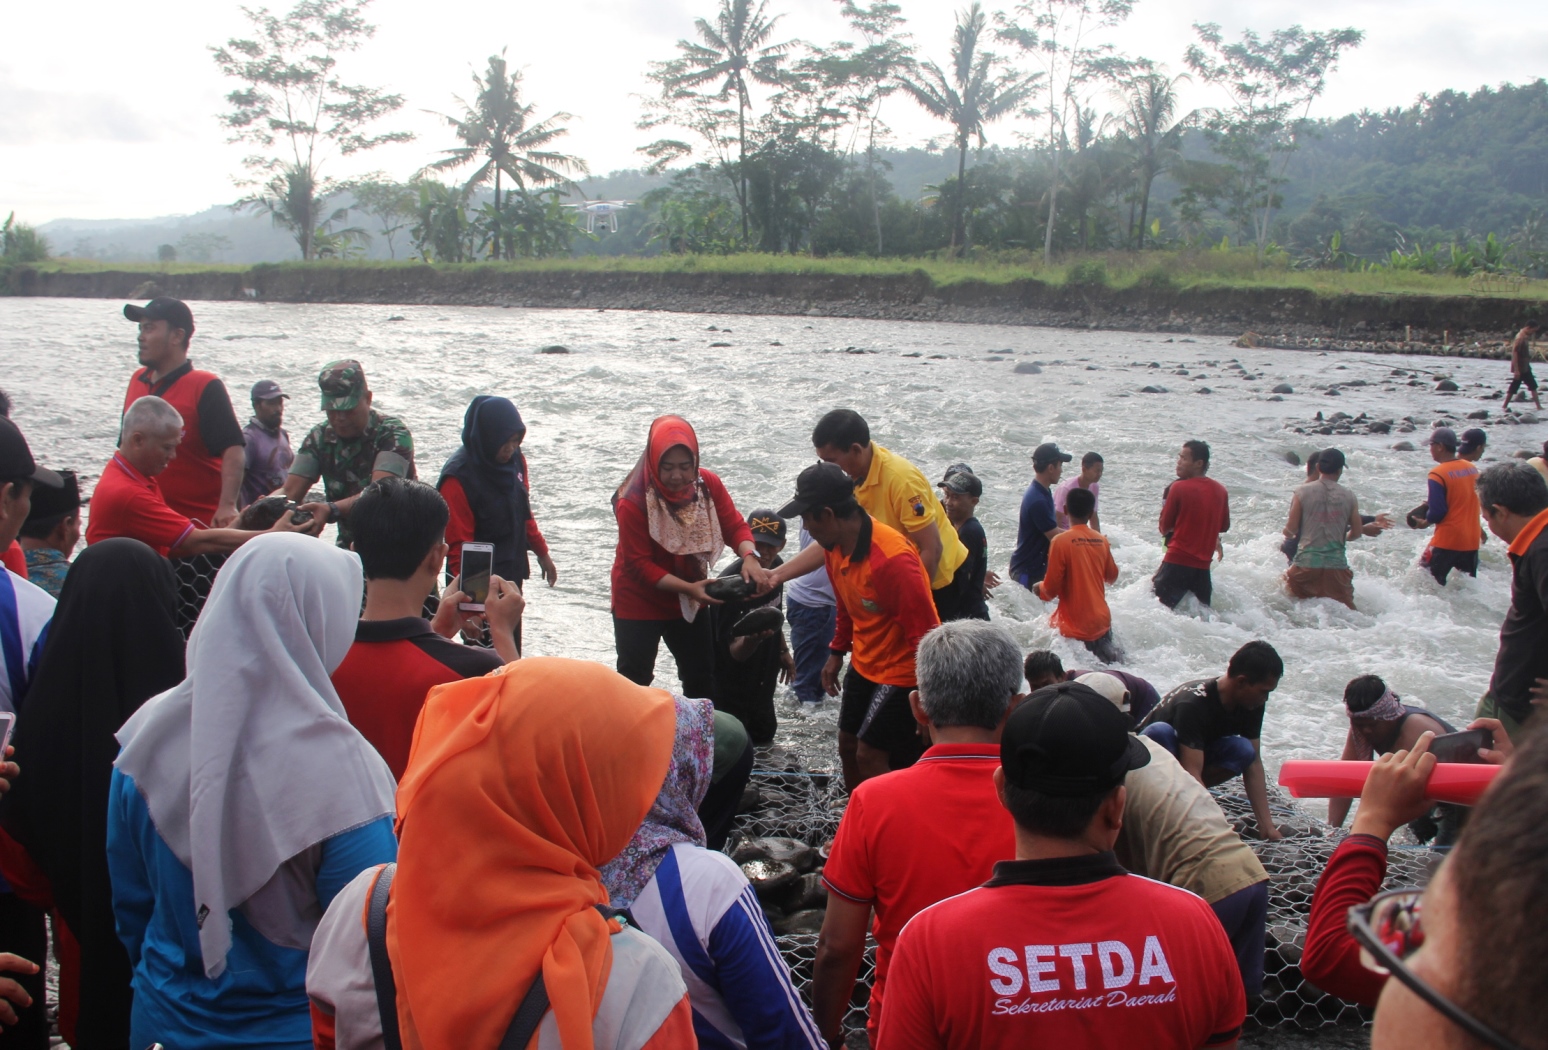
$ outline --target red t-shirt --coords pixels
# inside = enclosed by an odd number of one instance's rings
[[[1312,901],[1300,967],[1305,977],[1319,988],[1348,1001],[1374,1006],[1388,978],[1369,969],[1361,963],[1361,948],[1346,926],[1349,908],[1365,904],[1379,892],[1386,875],[1388,849],[1386,841],[1369,834],[1351,834],[1338,845],[1319,879]]]
[[[999,864],[990,883],[924,910],[903,930],[894,954],[878,1044],[884,1050],[964,1048],[1090,1047],[1183,1050],[1229,1043],[1237,1038],[1245,1016],[1246,1000],[1236,959],[1219,921],[1209,905],[1192,893],[1124,872],[1111,853],[1041,861],[1016,861]]]
[[[17,541],[13,540],[11,544],[0,556],[0,563],[8,570],[24,579],[28,578],[28,568],[24,550]]]
[[[331,679],[350,721],[386,760],[395,778],[401,778],[406,768],[417,720],[429,692],[435,686],[486,674],[504,665],[492,650],[459,644],[434,633],[425,619],[411,617],[403,619],[358,622],[355,642]]]
[[[111,538],[122,536],[140,540],[164,556],[180,545],[195,528],[195,523],[166,504],[156,479],[141,474],[116,452],[104,469],[91,498],[86,533],[87,545]]]
[[[1162,561],[1194,568],[1209,569],[1212,563],[1220,534],[1229,530],[1230,523],[1227,491],[1223,485],[1206,476],[1172,481],[1161,515],[1160,531],[1172,534]]]
[[[624,620],[677,620],[682,616],[678,594],[655,587],[664,576],[678,573],[679,557],[663,548],[652,539],[644,509],[630,500],[618,499],[614,507],[618,528],[618,541],[611,573],[611,606],[613,615]],[[714,505],[724,543],[734,551],[743,542],[752,543],[752,534],[718,476],[702,468],[699,473]]]
[[[832,894],[874,907],[873,934],[877,940],[876,976],[871,994],[868,1028],[875,1042],[894,944],[900,931],[916,913],[931,905],[982,884],[991,876],[996,862],[1015,856],[1014,825],[997,798],[992,775],[1000,763],[1000,748],[994,744],[936,744],[914,766],[870,779],[856,788],[841,821],[822,877]]]

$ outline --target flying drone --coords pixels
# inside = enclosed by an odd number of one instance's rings
[[[631,201],[615,200],[595,200],[577,204],[568,204],[564,207],[575,209],[585,216],[585,228],[588,233],[595,233],[598,222],[611,233],[618,233],[618,216],[620,212],[635,203]]]

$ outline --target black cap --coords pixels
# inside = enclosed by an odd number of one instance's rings
[[[1101,794],[1123,783],[1126,774],[1149,763],[1150,755],[1143,743],[1129,732],[1129,720],[1111,701],[1089,687],[1072,681],[1039,689],[1014,710],[1005,723],[1001,741],[1001,761],[1007,783],[1053,797],[1082,797]]]
[[[57,489],[49,487],[34,488],[30,510],[26,521],[26,525],[41,525],[51,528],[57,523],[70,517],[79,511],[82,505],[77,475],[72,471],[58,471],[63,485]]]
[[[948,472],[945,478],[937,483],[937,487],[976,498],[981,498],[983,489],[981,480],[969,470],[959,468]]]
[[[786,523],[773,509],[761,508],[750,512],[746,519],[755,543],[778,547],[782,547],[786,541]]]
[[[1319,472],[1332,474],[1343,470],[1346,464],[1346,459],[1341,450],[1334,448],[1323,449],[1315,455]]]
[[[194,322],[190,308],[181,300],[169,297],[159,297],[151,299],[144,307],[128,304],[123,307],[124,316],[133,322],[165,320],[170,327],[183,330],[191,337],[194,332]]]
[[[1477,428],[1470,428],[1463,431],[1459,436],[1459,449],[1471,451],[1477,448],[1484,447],[1487,443],[1487,435],[1484,430]]]
[[[1033,453],[1033,459],[1034,469],[1040,471],[1056,462],[1066,463],[1072,461],[1073,456],[1062,451],[1056,443],[1049,442],[1039,445]]]
[[[819,462],[804,469],[797,479],[795,497],[776,512],[780,518],[791,518],[799,516],[814,508],[837,506],[854,497],[855,482],[834,463]]]
[[[7,418],[0,417],[0,479],[7,481],[30,480],[50,488],[62,488],[63,480],[56,472],[36,466],[27,442],[15,424]]]

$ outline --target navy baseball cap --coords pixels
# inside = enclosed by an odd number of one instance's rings
[[[124,316],[134,322],[165,320],[170,327],[183,330],[191,337],[194,332],[194,322],[190,308],[181,300],[169,297],[158,297],[152,299],[143,307],[132,304],[126,304],[123,309]]]
[[[836,506],[854,497],[855,482],[841,469],[833,463],[819,462],[804,469],[797,478],[795,497],[776,512],[780,518],[791,518],[800,516],[815,508]]]
[[[289,398],[289,394],[284,393],[278,381],[267,379],[255,383],[251,389],[251,401],[265,401],[277,398]]]
[[[1477,428],[1470,428],[1463,431],[1459,436],[1459,449],[1470,451],[1487,445],[1487,435],[1484,430]]]
[[[969,470],[959,466],[949,471],[943,480],[937,483],[937,487],[976,498],[981,498],[983,490],[981,479]]]
[[[1038,446],[1033,453],[1033,460],[1034,468],[1039,471],[1056,462],[1067,463],[1073,461],[1073,456],[1062,451],[1056,443],[1048,442]]]
[[[1458,438],[1454,430],[1443,426],[1435,428],[1429,440],[1429,444],[1434,445],[1438,444],[1450,451],[1456,451],[1458,447]]]

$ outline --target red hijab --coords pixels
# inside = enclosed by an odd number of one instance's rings
[[[663,415],[652,422],[646,448],[637,464],[615,493],[614,500],[625,499],[644,508],[646,488],[652,488],[668,504],[681,504],[691,502],[698,494],[699,445],[693,427],[679,415]],[[672,447],[685,446],[693,456],[695,476],[688,486],[678,489],[667,489],[659,478],[659,463],[664,456]]]

